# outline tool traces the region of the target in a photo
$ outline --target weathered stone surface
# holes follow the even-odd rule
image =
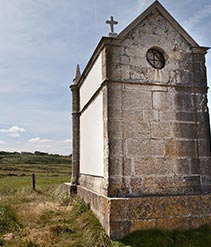
[[[120,121],[123,117],[123,112],[121,108],[119,107],[117,107],[109,106],[109,120],[111,121]],[[140,118],[137,117],[137,119],[142,119],[141,116],[141,112],[140,114]],[[137,115],[135,111],[134,116],[134,117],[137,116],[138,112]],[[105,122],[106,120],[108,124],[108,119],[106,119],[104,118]],[[132,117],[132,114],[131,115]]]
[[[203,158],[205,159],[200,159],[200,174],[205,175],[211,175],[211,158]]]
[[[123,158],[121,158],[113,159],[115,158],[109,160],[109,175],[112,176],[122,176],[124,171],[123,168],[124,170],[123,163],[124,162]],[[129,171],[128,174],[130,174]]]
[[[152,122],[151,125],[151,137],[154,138],[158,138],[167,139],[165,138],[169,139],[171,137],[170,128],[170,124],[167,122]]]
[[[172,175],[175,173],[174,170],[174,161],[163,158],[154,158],[150,157],[146,158],[144,157],[142,158],[135,158],[134,162],[135,168],[135,174],[140,176],[149,175]]]
[[[138,110],[130,109],[124,109],[122,113],[122,117],[125,125],[128,122],[139,122],[143,121],[143,113],[142,109],[136,109]]]
[[[128,80],[130,79],[130,75],[129,70],[130,72],[130,66],[125,64],[111,64],[110,79],[118,80],[122,80],[120,79],[124,78],[124,80]]]
[[[202,140],[198,140],[198,150],[199,156],[211,157],[210,156],[211,151],[210,146],[210,141],[207,139],[200,139]]]
[[[195,112],[176,112],[176,120],[178,121],[187,122],[185,121],[190,122],[192,122],[192,124],[195,124],[196,116],[195,117]]]
[[[121,177],[111,177],[110,176],[109,181],[108,196],[111,197],[123,197],[127,195],[129,195],[129,187],[127,183],[127,180],[125,178]]]
[[[188,216],[189,213],[187,197],[171,196],[167,197],[162,197],[157,199],[157,203],[158,203],[160,209],[156,208],[156,217],[158,218],[165,217]],[[161,209],[163,210],[160,210]]]
[[[143,122],[135,121],[137,122],[131,121],[126,121],[125,123],[124,121],[123,128],[124,138],[144,138],[142,137],[149,138],[150,136],[150,123],[141,121]]]
[[[167,176],[145,176],[143,182],[144,194],[150,195],[150,194],[154,195],[155,194],[175,194],[179,191],[178,190],[179,185],[174,182],[174,177],[169,175],[165,175]]]
[[[126,176],[122,178],[120,177],[114,177],[110,178],[109,195],[109,196],[114,197],[125,197],[130,196],[128,197],[134,196],[138,196],[143,195],[143,191],[142,186],[143,188],[142,182],[142,178],[133,176],[131,177],[127,176],[126,178]]]
[[[192,96],[192,100],[196,107],[196,110],[199,112],[206,112],[208,111],[207,104],[207,95],[205,94],[195,94],[193,95]]]
[[[201,168],[200,161],[201,163],[200,159],[191,159],[190,162],[191,170],[191,174],[199,174],[197,175],[201,174],[201,170],[200,166]]]
[[[176,138],[191,139],[197,139],[197,134],[196,125],[195,123],[191,124],[193,123],[173,123],[172,130],[173,130],[173,134]]]
[[[177,141],[169,140],[167,141],[166,142],[165,148],[166,152],[166,156],[171,157],[185,157],[196,158],[197,156],[197,152],[196,145],[195,141],[189,140],[191,141]]]
[[[198,139],[206,139],[209,135],[210,137],[210,129],[208,125],[207,126],[207,121],[203,121],[205,122],[200,123],[197,125],[197,129]]]
[[[184,176],[183,179],[186,185],[189,186],[200,186],[200,181],[201,183],[200,178],[200,176],[195,176],[197,175],[193,176]]]
[[[161,111],[159,111],[160,122],[161,121],[175,121],[176,119],[176,113],[173,109],[169,108],[168,109],[164,109]]]
[[[211,175],[203,175],[201,176],[202,178],[202,184],[206,186],[206,185],[211,186]]]
[[[183,196],[184,195],[176,196],[153,196],[138,198],[119,198],[121,199],[103,197],[80,186],[78,188],[79,194],[90,206],[106,229],[106,232],[114,239],[120,239],[131,232],[138,230],[147,229],[157,227],[164,229],[186,229],[190,227],[197,227],[203,224],[211,222],[211,195],[205,195]],[[108,216],[110,215],[111,219],[110,222]]]
[[[123,122],[120,120],[112,120],[112,122],[111,120],[108,128],[109,128],[108,132],[109,130],[109,136],[112,136],[113,139],[118,139],[123,137],[124,130],[123,129]]]
[[[201,200],[201,197],[197,195],[198,196],[191,196],[187,197],[188,206],[187,204],[187,206],[189,210],[189,216],[195,216],[203,214],[203,210],[204,204]]]
[[[128,205],[127,218],[130,220],[135,220],[151,218],[155,215],[154,208],[154,203],[155,199],[154,198],[150,198],[150,201],[149,198],[132,198],[128,201]]]
[[[191,99],[191,95],[188,93],[180,93],[182,92],[175,94],[175,102],[176,110],[182,112],[193,112],[194,110],[193,104]]]
[[[109,108],[111,108],[113,110],[120,110],[122,107],[122,94],[121,87],[119,90],[114,88],[114,89],[109,86],[108,89],[108,95],[109,99],[108,104]]]
[[[123,167],[123,175],[126,176],[130,176],[134,175],[134,163],[133,159],[131,159],[125,158],[123,162],[124,162]]]
[[[203,185],[202,183],[201,188],[201,193],[206,194],[211,193],[211,186],[209,185]]]
[[[82,175],[81,173],[79,181],[80,185],[84,187],[85,188],[89,189],[98,193],[105,194],[107,189],[107,180],[106,178],[90,176],[88,175]]]
[[[134,176],[130,178],[129,181],[129,187],[131,196],[139,196],[144,194],[143,189],[143,179],[140,177],[136,177]]]
[[[145,219],[143,220],[136,220],[132,221],[130,229],[130,232],[132,232],[140,230],[145,230],[149,229],[156,228],[156,219]]]
[[[120,220],[121,221],[122,219],[126,219],[127,217],[127,213],[128,201],[123,199],[124,200],[118,200],[120,199],[114,200],[116,199],[112,200],[110,207],[110,217],[116,220]]]
[[[211,196],[209,195],[201,195],[200,198],[201,206],[202,204],[201,209],[202,211],[199,213],[204,216],[206,215],[209,215],[210,217],[211,213]]]
[[[162,140],[158,140],[138,139],[128,139],[127,142],[126,148],[128,157],[145,157],[156,156],[160,156],[160,157],[164,156],[164,143]]]
[[[123,91],[122,100],[122,105],[123,109],[129,109],[133,110],[136,109],[152,109],[152,105],[151,94],[150,92],[144,92],[137,90],[138,91],[131,90],[133,91]]]
[[[125,56],[121,56],[120,59],[120,64],[130,64],[131,62],[130,56],[126,55]]]
[[[211,217],[209,216],[205,217],[201,216],[197,216],[197,217],[190,218],[189,221],[190,222],[189,229],[190,227],[193,228],[197,228],[205,224],[210,224],[211,220]]]
[[[122,238],[130,233],[131,222],[130,221],[126,221],[125,219],[125,221],[121,220],[122,221],[114,221],[113,219],[110,223],[110,234],[109,234],[113,240],[117,240]]]
[[[188,159],[178,159],[176,160],[175,161],[175,173],[178,175],[190,175],[191,171],[190,167],[190,163]]]
[[[173,218],[164,218],[166,219],[161,218],[157,220],[157,227],[163,229],[188,229],[189,227],[189,219],[188,217],[184,218],[181,218],[175,217]]]
[[[158,121],[159,119],[159,111],[155,110],[144,110],[143,113],[143,118],[144,120],[153,121]]]
[[[167,175],[165,176],[147,176],[143,177],[143,188],[144,194],[152,195],[157,194],[171,195],[184,194],[189,194],[200,193],[201,191],[200,176],[193,176],[175,175],[169,176],[171,175]]]
[[[162,110],[167,111],[165,110],[169,108],[169,106],[174,107],[173,100],[174,95],[172,94],[167,93],[169,92],[153,92],[153,109],[157,110],[161,110],[162,112]]]
[[[123,156],[123,144],[124,146],[123,140],[119,139],[120,140],[111,139],[109,142],[109,146],[110,152],[109,154],[111,158],[119,158]]]
[[[196,113],[198,123],[200,124],[205,123],[203,124],[209,123],[209,112],[197,112],[197,115]]]

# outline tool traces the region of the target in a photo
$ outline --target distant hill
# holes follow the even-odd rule
[[[33,152],[35,153],[25,152],[20,152],[22,153],[16,152],[10,152],[0,151],[0,164],[70,164],[71,162],[71,155],[69,156],[64,156],[57,154],[50,154],[38,151]]]

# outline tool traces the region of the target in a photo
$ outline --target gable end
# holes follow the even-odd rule
[[[199,47],[199,46],[196,42],[183,28],[170,14],[160,3],[159,1],[156,1],[150,6],[140,15],[130,24],[120,33],[117,37],[122,39],[123,38],[133,29],[143,21],[153,10],[157,9],[163,16],[177,31],[190,45],[191,46],[195,47]]]

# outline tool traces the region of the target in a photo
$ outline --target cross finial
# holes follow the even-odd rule
[[[114,17],[112,16],[111,15],[110,20],[107,20],[106,23],[107,24],[111,25],[110,26],[109,38],[110,37],[116,37],[117,35],[117,33],[114,33],[114,25],[117,25],[119,23],[116,21],[114,21]]]

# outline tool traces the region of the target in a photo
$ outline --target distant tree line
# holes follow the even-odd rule
[[[45,156],[43,155],[47,156],[45,155],[50,156],[60,156],[71,157],[72,155],[73,154],[67,155],[51,154],[39,151],[35,151],[34,153],[30,152],[14,152],[0,151],[0,155],[34,155]]]

